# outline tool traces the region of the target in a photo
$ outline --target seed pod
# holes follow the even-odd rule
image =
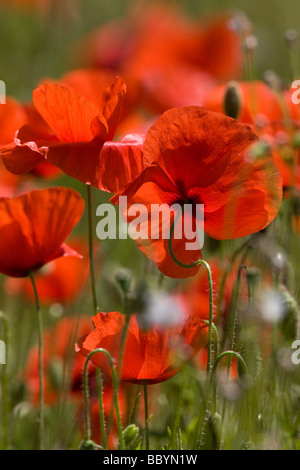
[[[233,119],[237,119],[239,115],[241,107],[241,95],[238,86],[239,85],[235,82],[233,81],[228,84],[224,99],[224,105],[223,103],[225,114]]]

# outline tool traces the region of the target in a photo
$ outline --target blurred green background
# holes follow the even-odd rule
[[[122,17],[126,12],[132,3],[148,4],[153,2],[148,1],[110,0],[67,0],[75,6],[68,10],[68,14],[64,18],[60,18],[53,14],[44,17],[32,11],[24,11],[7,7],[0,6],[0,78],[6,82],[8,95],[24,100],[30,99],[32,89],[36,86],[39,79],[43,77],[58,77],[67,70],[75,66],[73,52],[76,41],[85,33],[111,19]],[[258,76],[262,77],[264,71],[272,69],[285,79],[289,80],[293,78],[289,55],[285,41],[285,33],[287,29],[294,29],[300,33],[300,0],[266,0],[260,1],[236,0],[171,0],[169,2],[181,7],[192,18],[196,18],[208,12],[218,12],[224,10],[239,10],[245,12],[253,24],[259,45],[256,60],[257,64]],[[62,8],[65,0],[61,0],[59,4]]]

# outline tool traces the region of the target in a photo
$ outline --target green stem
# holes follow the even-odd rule
[[[127,310],[127,306],[126,295],[125,297],[125,324],[123,329],[121,338],[120,345],[118,360],[117,365],[117,371],[116,375],[118,390],[121,382],[121,376],[123,360],[126,342],[129,327],[130,321],[130,315],[128,311]],[[107,438],[110,432],[113,420],[113,406],[111,406],[109,416],[107,430]]]
[[[147,381],[143,379],[144,400],[145,418],[145,427],[146,445],[146,449],[148,452],[149,448],[149,426],[148,419],[149,421],[148,410],[148,400],[147,385]]]
[[[40,450],[44,450],[44,388],[43,365],[43,329],[42,316],[40,306],[39,299],[33,274],[32,272],[29,272],[29,276],[33,288],[36,306],[37,313],[38,331],[38,351],[39,373],[39,432],[40,446]]]
[[[212,342],[213,320],[213,286],[211,270],[209,264],[205,261],[201,259],[193,263],[189,264],[185,264],[178,260],[175,255],[173,250],[172,243],[172,239],[174,232],[175,226],[179,216],[178,215],[173,223],[171,228],[170,235],[168,242],[169,251],[172,258],[175,263],[179,266],[185,269],[191,269],[197,266],[202,265],[205,267],[207,272],[209,285],[209,321],[208,344],[208,349],[207,372],[209,376],[212,369],[212,352],[213,346]]]
[[[88,222],[89,256],[90,271],[91,283],[92,292],[93,306],[93,315],[96,315],[98,311],[96,292],[95,273],[94,263],[93,242],[93,215],[92,210],[93,212],[92,195],[92,189],[91,185],[86,185],[87,189],[88,211]]]
[[[176,223],[181,214],[179,214],[174,221],[171,228],[170,232],[170,236],[168,242],[168,246],[171,257],[176,264],[181,267],[185,269],[191,269],[197,266],[202,265],[206,268],[208,278],[209,288],[209,301],[208,342],[207,376],[206,379],[205,404],[205,409],[204,414],[201,421],[200,416],[197,427],[196,435],[199,436],[198,446],[201,446],[202,438],[206,421],[210,413],[210,402],[211,394],[210,390],[211,382],[212,365],[213,345],[212,335],[213,329],[213,286],[211,270],[209,264],[205,261],[201,259],[193,263],[189,264],[185,264],[178,260],[175,255],[173,249],[172,244],[172,240]]]
[[[234,299],[233,312],[233,317],[231,335],[229,349],[233,351],[235,339],[235,333],[237,318],[237,307],[239,295],[241,279],[241,275],[244,268],[247,274],[248,270],[248,269],[246,265],[241,265],[239,270],[237,279],[236,290]],[[230,355],[228,359],[227,374],[227,378],[229,378],[231,366],[231,357]],[[250,304],[251,298],[251,294],[249,284],[248,285],[248,301]]]
[[[235,333],[237,318],[237,307],[239,295],[241,279],[242,271],[245,270],[247,275],[248,269],[246,265],[241,265],[238,272],[236,288],[234,299],[233,308],[233,314],[232,327],[230,341],[229,349],[233,351],[235,339]],[[221,424],[220,439],[220,445],[222,448],[222,437],[224,424],[227,408],[227,400],[228,399],[224,398],[223,404]],[[229,380],[232,360],[232,355],[228,354],[227,371],[227,381]],[[250,305],[251,299],[251,295],[250,286],[247,281],[248,291],[248,302]]]
[[[9,400],[8,391],[7,368],[7,363],[1,367],[1,385],[2,391],[1,395],[2,399],[3,426],[4,436],[4,449],[7,449],[9,442]],[[5,347],[5,354],[7,358],[8,342],[8,320],[6,316],[3,312],[0,312],[0,319],[2,320],[3,328],[3,336]]]
[[[171,448],[172,450],[176,450],[176,445],[177,431],[179,427],[180,423],[181,411],[182,407],[183,391],[183,385],[185,382],[185,367],[182,372],[182,378],[181,383],[176,411],[174,421],[171,440]]]
[[[217,368],[222,359],[227,356],[232,357],[234,357],[239,360],[243,370],[243,373],[246,375],[248,371],[247,372],[247,367],[245,362],[241,355],[238,353],[234,351],[225,351],[219,355],[214,365],[211,376],[213,380],[217,370]]]
[[[99,409],[99,413],[100,425],[102,441],[102,445],[105,450],[107,450],[107,443],[105,429],[104,407],[103,404],[103,389],[101,372],[99,368],[96,368],[97,379],[98,391]]]
[[[108,351],[102,348],[97,348],[89,353],[85,362],[83,374],[83,384],[85,403],[85,437],[88,442],[91,438],[91,428],[90,424],[89,403],[88,377],[87,369],[89,361],[95,353],[102,353],[108,358],[111,370],[114,394],[114,404],[116,412],[117,420],[117,426],[120,446],[120,450],[125,450],[125,446],[122,428],[120,412],[118,400],[118,392],[117,379],[112,357]]]

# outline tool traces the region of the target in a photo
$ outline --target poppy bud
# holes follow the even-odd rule
[[[91,440],[85,440],[80,443],[80,450],[96,450],[95,447],[94,442]]]
[[[224,110],[226,115],[234,119],[237,119],[240,112],[241,106],[241,95],[238,86],[239,85],[235,82],[233,81],[228,84],[224,99]]]
[[[135,439],[138,435],[139,431],[138,427],[134,424],[131,424],[125,428],[123,432],[123,436],[126,446],[130,445]]]

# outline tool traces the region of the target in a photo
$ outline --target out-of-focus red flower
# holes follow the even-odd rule
[[[204,229],[207,234],[216,239],[232,239],[246,236],[265,228],[275,217],[281,204],[282,190],[281,178],[272,159],[252,159],[247,152],[251,144],[257,142],[257,137],[250,128],[220,114],[211,112],[199,107],[186,107],[169,110],[163,114],[147,133],[144,145],[144,161],[152,162],[132,183],[110,200],[118,205],[120,196],[127,196],[127,209],[124,215],[130,224],[137,217],[130,212],[132,205],[141,204],[148,211],[140,225],[139,239],[136,240],[140,249],[157,264],[158,268],[165,274],[171,277],[183,278],[195,275],[200,266],[185,269],[176,264],[169,251],[169,239],[165,235],[174,221],[174,212],[171,208],[175,204],[191,204],[193,209],[190,215],[186,216],[184,211],[178,223],[193,225],[193,233],[197,222],[203,230],[203,225],[195,210],[197,204],[204,205]],[[186,249],[186,243],[193,241],[186,238],[183,230],[182,238],[172,239],[173,252],[180,263],[189,264],[201,258],[201,249]]]
[[[116,192],[138,174],[142,168],[142,138],[130,136],[119,142],[108,141],[113,137],[126,89],[124,82],[118,76],[104,94],[105,100],[100,108],[73,89],[52,83],[39,86],[33,93],[33,99],[35,107],[48,126],[25,125],[19,131],[15,140],[15,146],[2,149],[0,153],[6,167],[11,171],[18,174],[28,172],[46,160],[60,168],[67,174],[85,183],[110,192]]]
[[[109,68],[123,75],[131,86],[137,90],[135,94],[140,103],[145,99],[144,104],[148,104],[152,110],[155,103],[155,110],[163,111],[174,106],[186,106],[192,104],[203,105],[203,97],[205,92],[214,85],[215,80],[225,80],[231,78],[238,78],[242,70],[242,55],[240,38],[233,18],[226,16],[210,19],[206,18],[202,22],[189,19],[181,11],[173,6],[154,3],[142,9],[136,8],[123,21],[117,20],[107,24],[90,34],[81,47],[84,62],[89,65],[104,68]]]
[[[210,72],[215,76],[222,79],[235,77],[241,73],[242,67],[242,55],[238,33],[235,29],[233,20],[229,17],[207,19],[203,22],[187,19],[181,10],[169,5],[153,4],[142,11],[138,9],[131,14],[123,21],[114,21],[95,31],[86,39],[84,50],[86,59],[90,65],[110,68],[114,70],[122,70],[135,64],[136,69],[132,71],[138,73],[142,69],[163,66],[167,62],[182,62],[196,65],[201,68]]]
[[[216,84],[216,80],[211,74],[192,65],[186,64],[170,64],[163,67],[147,70],[142,74],[141,79],[143,83],[143,105],[148,109],[157,113],[161,113],[173,107],[196,105],[202,106],[206,95]]]
[[[59,258],[49,263],[42,269],[38,271],[35,277],[35,281],[41,304],[48,305],[54,303],[66,304],[74,300],[82,290],[88,275],[89,270],[88,259],[88,246],[81,240],[73,240],[68,243],[70,243],[71,248],[82,255],[82,257],[75,257]],[[28,278],[20,279],[8,278],[5,285],[6,291],[14,295],[22,293],[31,300],[35,300],[31,284]]]
[[[0,197],[11,197],[15,194],[16,188],[18,184],[19,178],[17,175],[14,175],[7,170],[0,159]]]
[[[84,208],[84,202],[80,195],[74,190],[65,188],[50,188],[41,190],[34,190],[14,198],[0,198],[0,272],[13,277],[27,276],[30,271],[39,269],[47,263],[62,256],[78,255],[63,243],[67,237],[80,219]]]
[[[201,316],[192,312],[185,312],[184,318],[174,326],[167,328],[153,326],[146,330],[140,326],[138,316],[131,315],[123,359],[121,375],[122,380],[135,383],[141,383],[145,379],[149,385],[167,380],[177,373],[182,367],[194,357],[205,344],[207,340],[207,327]],[[114,359],[118,360],[120,343],[126,317],[118,312],[110,312],[108,313],[98,313],[93,319],[95,329],[88,335],[77,342],[76,347],[77,351],[86,356],[96,348],[104,348],[108,350]],[[91,361],[110,375],[109,363],[103,354],[94,354]]]

